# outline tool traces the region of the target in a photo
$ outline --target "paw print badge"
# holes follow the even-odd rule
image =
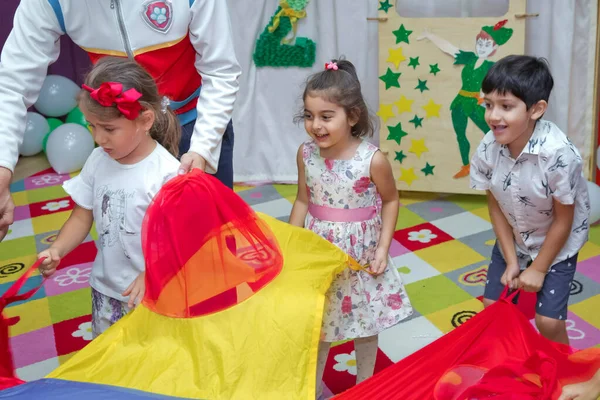
[[[162,1],[150,0],[144,3],[142,11],[142,17],[149,27],[159,33],[166,33],[170,29],[172,22],[172,7],[171,2],[167,0]]]

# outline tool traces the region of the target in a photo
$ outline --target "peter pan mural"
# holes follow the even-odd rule
[[[450,106],[452,122],[461,156],[462,166],[459,171],[454,174],[455,179],[468,177],[470,172],[470,144],[465,133],[469,119],[485,134],[490,130],[484,118],[485,108],[483,101],[481,90],[482,81],[493,64],[488,58],[494,55],[499,47],[505,44],[512,36],[513,30],[504,26],[509,21],[503,20],[492,26],[484,26],[475,38],[475,52],[461,50],[448,41],[427,31],[416,40],[429,40],[442,51],[454,58],[454,65],[464,65],[461,74],[461,88]]]

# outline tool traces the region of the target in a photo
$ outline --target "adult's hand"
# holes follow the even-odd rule
[[[9,226],[13,223],[14,211],[14,205],[12,197],[10,193],[10,185],[12,177],[12,172],[6,168],[0,167],[0,241],[2,241],[8,232]]]
[[[205,172],[206,166],[206,160],[201,156],[197,153],[193,152],[189,152],[182,155],[181,159],[181,163],[179,171],[179,175],[185,174],[192,171],[192,169],[197,168]]]

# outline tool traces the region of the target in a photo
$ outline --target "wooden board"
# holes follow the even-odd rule
[[[472,119],[481,120],[485,108],[479,104],[475,108],[470,105],[450,108],[463,86],[463,80],[474,79],[467,86],[473,87],[477,80],[497,60],[509,54],[523,54],[525,39],[525,19],[515,16],[526,12],[526,0],[510,0],[508,13],[504,17],[482,18],[406,18],[399,15],[392,0],[388,0],[392,7],[386,12],[380,9],[379,17],[388,19],[379,23],[379,73],[382,78],[387,75],[392,79],[379,78],[379,96],[380,146],[391,162],[398,190],[411,191],[455,193],[476,193],[469,188],[469,177],[453,178],[462,169],[464,159],[469,160],[484,135],[485,122],[476,125]],[[494,27],[501,20],[507,20],[505,25],[497,29],[512,29],[511,37],[484,61],[476,56],[476,38],[484,27]],[[426,31],[450,43],[457,48],[472,55],[463,54],[461,61],[468,60],[474,68],[468,69],[468,65],[454,65],[455,58],[440,50],[434,43],[440,40],[419,39]],[[469,155],[462,158],[454,125],[460,125],[465,118],[467,113],[466,142],[471,147],[462,154]],[[463,91],[461,96],[476,102],[476,91]],[[492,33],[502,41],[502,36],[496,36],[499,32]],[[472,75],[466,71],[475,71]]]

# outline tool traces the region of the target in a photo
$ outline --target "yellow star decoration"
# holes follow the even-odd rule
[[[439,113],[440,107],[441,109],[441,104],[437,104],[431,99],[430,99],[427,105],[421,107],[426,111],[426,118],[436,117],[440,117]]]
[[[399,181],[403,181],[404,182],[409,186],[411,186],[412,182],[418,179],[414,171],[414,167],[413,169],[412,167],[407,169],[401,168],[401,175],[398,179]]]
[[[403,94],[400,99],[396,102],[394,103],[398,109],[398,113],[401,114],[405,112],[412,112],[411,106],[414,101],[415,100],[411,100],[407,99]]]
[[[388,119],[394,117],[395,115],[391,104],[387,105],[385,104],[381,104],[380,107],[379,111],[377,113],[378,116],[382,118],[385,123]]]
[[[400,48],[394,49],[389,48],[389,56],[387,60],[386,61],[394,64],[396,69],[398,69],[401,62],[405,61],[406,59],[403,54],[403,50],[400,46]]]
[[[423,152],[428,152],[429,150],[425,145],[425,139],[421,139],[417,140],[413,139],[411,141],[411,147],[408,152],[414,153],[419,159]]]

